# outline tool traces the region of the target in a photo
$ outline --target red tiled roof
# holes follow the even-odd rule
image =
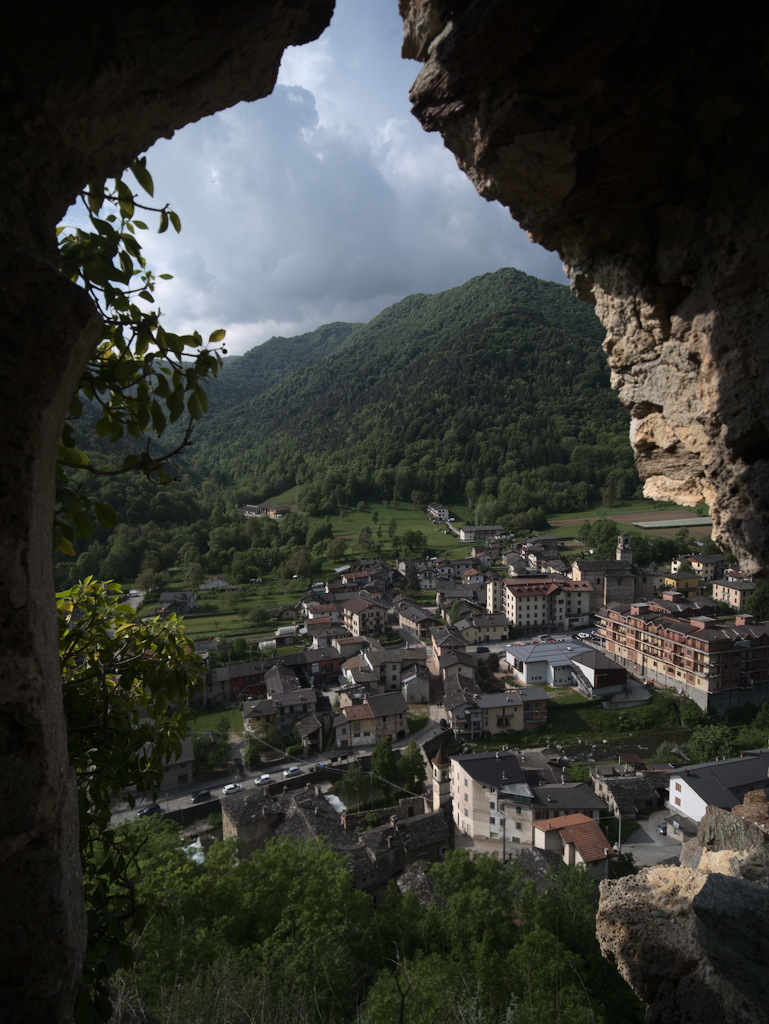
[[[375,717],[367,703],[360,705],[353,705],[342,708],[342,712],[349,721],[355,720],[372,719]]]
[[[564,845],[574,843],[583,861],[588,862],[604,860],[606,855],[605,851],[609,845],[598,824],[594,819],[582,814],[573,814],[552,819],[534,822],[534,826],[544,831],[555,830],[559,831]]]

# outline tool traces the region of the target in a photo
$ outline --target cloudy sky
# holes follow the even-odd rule
[[[395,0],[338,0],[332,24],[317,42],[285,52],[276,89],[270,97],[219,113],[158,142],[147,156],[158,201],[169,201],[182,219],[181,235],[142,233],[141,242],[153,270],[173,274],[173,281],[160,283],[159,296],[168,329],[178,331],[226,329],[229,354],[241,353],[275,335],[294,336],[335,320],[365,321],[409,293],[443,291],[479,274],[510,265],[542,278],[566,283],[558,257],[532,244],[502,206],[481,200],[437,135],[425,133],[410,112],[408,91],[421,65],[400,58],[401,25]]]

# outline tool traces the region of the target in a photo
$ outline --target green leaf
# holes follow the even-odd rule
[[[165,210],[160,212],[160,220],[159,224],[158,233],[163,233],[167,231],[169,222],[168,215]]]
[[[177,233],[180,233],[181,229],[181,222],[179,217],[175,211],[171,210],[169,212],[169,217],[174,228]]]
[[[99,524],[106,529],[114,530],[117,525],[118,519],[116,511],[107,503],[98,501],[94,503],[94,510]]]
[[[210,344],[217,344],[224,340],[226,334],[226,330],[219,328],[221,329],[214,330],[209,336],[208,340]]]
[[[134,176],[139,184],[149,196],[154,196],[154,185],[152,177],[146,166],[146,157],[139,157],[132,163],[130,168]]]

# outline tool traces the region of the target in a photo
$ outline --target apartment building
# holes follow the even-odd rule
[[[588,581],[578,581],[550,576],[518,577],[502,581],[498,580],[490,581],[487,587],[487,612],[492,613],[502,612],[509,623],[519,629],[533,631],[537,629],[554,630],[571,630],[588,624],[590,612],[590,596],[593,588]]]
[[[722,712],[730,707],[748,703],[759,704],[769,699],[769,623],[749,624],[738,616],[735,625],[718,625],[713,619],[702,617],[683,619],[665,615],[649,604],[640,603],[627,606],[611,605],[598,611],[596,617],[606,653],[645,679],[673,688],[694,700],[704,710],[713,709]]]

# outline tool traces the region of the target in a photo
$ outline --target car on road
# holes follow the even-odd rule
[[[212,793],[208,790],[201,790],[191,795],[190,799],[190,803],[193,804],[201,803],[206,801],[212,799]]]
[[[663,835],[667,835],[667,825],[664,821],[656,826],[656,830],[658,834]]]
[[[256,786],[266,785],[270,784],[273,780],[269,774],[263,774],[253,781]]]
[[[137,812],[137,817],[140,818],[154,816],[162,813],[162,809],[159,804],[153,803],[141,809]]]
[[[476,649],[477,653],[484,653],[489,652],[489,648],[485,646],[478,646]]]
[[[300,766],[294,765],[289,767],[283,771],[283,776],[287,778],[300,774],[301,770]]]
[[[237,783],[233,783],[224,786],[222,791],[224,795],[229,795],[237,792],[242,791],[243,787]]]
[[[447,720],[445,718],[441,719],[439,723],[440,729],[444,731],[448,729],[448,724]]]

